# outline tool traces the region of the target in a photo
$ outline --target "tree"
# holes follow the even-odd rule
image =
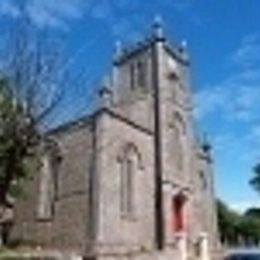
[[[9,207],[10,200],[10,195],[17,195],[19,181],[27,176],[31,172],[29,168],[32,164],[34,160],[33,149],[39,137],[36,127],[27,115],[27,111],[21,102],[20,104],[12,92],[8,79],[2,77],[0,80],[0,97],[1,95],[0,104],[0,158],[0,205],[3,207]]]
[[[65,62],[64,57],[65,57],[59,34],[54,34],[49,31],[39,31],[32,24],[27,13],[26,1],[20,1],[20,15],[8,30],[9,37],[7,37],[6,47],[0,57],[4,57],[3,62],[1,59],[0,78],[0,192],[0,222],[6,208],[10,207],[10,193],[12,196],[20,194],[20,183],[30,175],[34,170],[38,160],[37,146],[45,138],[45,134],[49,129],[57,124],[56,117],[62,109],[63,112],[71,104],[75,112],[75,101],[72,105],[68,100],[65,101],[68,88],[80,89],[82,83],[86,84],[86,68],[79,72],[70,70],[71,63],[71,57]],[[86,98],[87,103],[83,108],[91,109],[89,103],[94,99],[89,94]],[[65,121],[60,117],[58,121]],[[73,117],[77,117],[76,112]]]
[[[29,149],[26,149],[31,146],[31,143],[36,133],[31,127],[30,121],[28,121],[22,104],[18,103],[13,94],[8,80],[2,75],[0,77],[0,225],[1,223],[0,229],[3,242],[7,241],[8,232],[12,215],[11,211],[12,205],[12,201],[10,201],[11,196],[13,197],[18,194],[19,181],[27,176],[28,172],[28,161]]]
[[[260,208],[251,208],[247,209],[247,210],[244,215],[250,217],[252,217],[260,219]]]
[[[224,243],[234,244],[237,243],[238,231],[239,219],[239,215],[235,212],[228,208],[228,207],[225,203],[220,200],[217,200],[217,207],[218,223],[221,241]]]
[[[255,165],[253,169],[254,176],[252,178],[249,183],[250,183],[250,184],[253,188],[254,190],[260,194],[260,163],[259,163]]]
[[[230,245],[248,244],[252,245],[253,244],[258,244],[260,237],[260,220],[259,216],[251,215],[250,211],[244,214],[240,214],[230,209],[223,201],[217,200],[218,221],[220,234],[222,243],[226,243]]]
[[[244,244],[252,245],[256,245],[259,243],[260,237],[260,219],[252,216],[241,215],[238,227],[238,233],[243,239]]]
[[[19,186],[19,182],[30,174],[30,168],[37,158],[36,148],[39,143],[44,137],[44,133],[52,115],[61,102],[64,95],[65,82],[69,82],[59,72],[60,67],[58,46],[54,44],[54,41],[37,33],[25,14],[14,26],[15,28],[10,35],[10,43],[7,45],[5,61],[0,77],[0,184],[0,215],[0,221],[5,211],[4,209],[10,207],[10,195],[16,195]]]

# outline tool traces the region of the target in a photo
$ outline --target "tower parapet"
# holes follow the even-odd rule
[[[180,85],[187,85],[186,76],[189,65],[189,57],[187,53],[187,44],[173,45],[167,37],[164,31],[162,21],[157,17],[152,27],[149,36],[131,46],[125,47],[124,48],[120,42],[117,43],[113,63],[114,71],[113,76],[114,80],[113,83],[115,90],[115,103],[127,102],[130,100],[138,100],[138,96],[143,96],[143,93],[150,94],[154,92],[152,81],[153,81],[152,76],[154,74],[153,61],[153,46],[160,46],[161,59],[162,63],[158,64],[160,71],[164,70],[167,75],[164,77],[164,81],[168,79],[177,79],[180,83]],[[175,84],[172,80],[171,87]]]

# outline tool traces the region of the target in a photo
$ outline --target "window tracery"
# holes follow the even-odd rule
[[[59,186],[59,175],[58,173],[59,169],[59,165],[61,158],[61,152],[57,143],[52,142],[45,145],[46,146],[41,159],[40,175],[39,182],[39,198],[37,211],[37,215],[38,219],[44,220],[48,220],[52,218],[54,211],[55,202],[58,198]]]
[[[122,155],[120,159],[120,163],[121,167],[120,168],[120,209],[123,216],[130,216],[134,214],[135,206],[135,190],[136,174],[138,169],[140,165],[140,155],[136,147],[132,144],[127,144],[123,149]]]

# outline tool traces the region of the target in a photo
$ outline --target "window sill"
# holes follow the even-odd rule
[[[52,222],[53,221],[53,217],[52,216],[50,217],[40,217],[38,216],[35,218],[37,222],[44,223]]]
[[[137,221],[137,217],[135,215],[128,213],[125,213],[121,214],[121,219],[133,222]]]

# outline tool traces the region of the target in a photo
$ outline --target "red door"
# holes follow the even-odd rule
[[[178,195],[174,197],[172,201],[172,207],[173,225],[173,231],[175,232],[179,232],[184,231],[185,227],[184,226],[184,204],[185,202],[183,196],[179,195]]]

